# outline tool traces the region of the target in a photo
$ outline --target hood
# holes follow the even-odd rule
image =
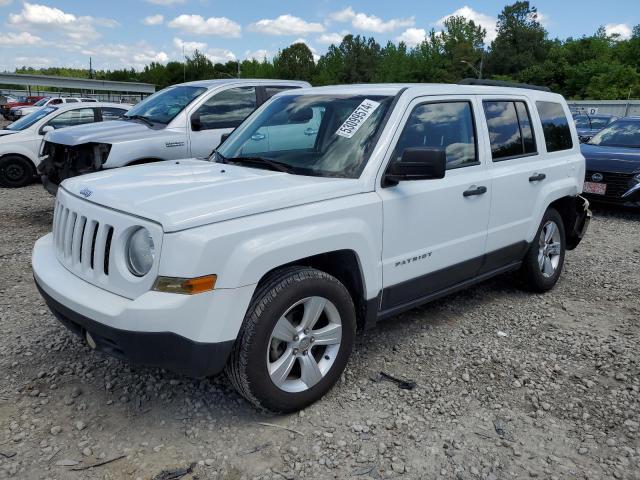
[[[145,138],[155,135],[166,135],[165,129],[152,129],[147,125],[139,121],[112,120],[114,121],[92,123],[66,128],[51,132],[46,135],[45,140],[51,142],[71,146],[94,142],[97,143],[107,143],[111,144],[119,142],[123,142]]]
[[[0,130],[0,138],[1,138],[5,137],[9,135],[18,133],[19,131],[4,130]]]
[[[363,191],[360,181],[356,179],[343,179],[293,175],[281,172],[190,159],[177,161],[167,161],[119,169],[107,170],[84,176],[73,177],[64,181],[61,185],[66,191],[94,203],[155,221],[161,224],[166,233],[242,217],[359,193]]]
[[[612,147],[586,144],[581,144],[581,151],[586,161],[586,169],[591,170],[607,172],[626,173],[634,173],[640,170],[640,148],[634,148]]]

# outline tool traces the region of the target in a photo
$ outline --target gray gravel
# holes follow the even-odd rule
[[[565,271],[556,289],[545,295],[533,295],[516,289],[514,276],[503,277],[387,321],[376,330],[361,336],[343,379],[326,398],[299,414],[281,417],[260,415],[235,393],[224,378],[195,381],[156,369],[134,368],[91,350],[54,320],[35,289],[29,264],[33,242],[50,229],[53,201],[39,185],[20,190],[0,190],[0,373],[0,478],[31,479],[152,479],[165,470],[193,468],[184,478],[217,479],[317,479],[443,478],[476,479],[538,478],[561,479],[640,479],[640,378],[639,373],[640,213],[597,209],[587,240],[567,257]],[[379,370],[418,383],[415,390],[401,390],[392,382],[371,380]],[[74,470],[114,459],[118,460],[85,470]]]

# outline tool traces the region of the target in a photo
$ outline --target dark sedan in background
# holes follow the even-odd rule
[[[594,135],[617,119],[617,117],[610,115],[594,115],[580,114],[574,116],[574,119],[580,141],[585,142],[589,141]]]
[[[640,207],[640,117],[620,118],[593,136],[590,141],[581,145],[581,149],[586,161],[586,175],[584,187],[584,193],[591,201],[610,203],[620,205]]]

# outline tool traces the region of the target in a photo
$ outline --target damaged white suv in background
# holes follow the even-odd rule
[[[339,378],[349,359],[357,327],[370,328],[378,321],[502,273],[519,270],[525,286],[540,293],[552,288],[560,277],[566,250],[576,248],[589,224],[588,202],[581,197],[585,166],[570,112],[562,96],[535,89],[472,85],[413,85],[334,86],[285,92],[270,100],[234,131],[208,162],[193,160],[163,162],[67,179],[61,184],[55,204],[53,231],[35,243],[32,260],[35,282],[55,316],[93,348],[135,363],[162,367],[196,377],[214,375],[225,369],[237,390],[256,406],[279,412],[298,411],[323,396]]]
[[[63,132],[55,132],[46,136],[38,169],[45,187],[50,193],[55,194],[59,183],[64,179],[105,169],[190,157],[206,159],[220,143],[222,135],[229,133],[259,106],[272,96],[282,91],[309,86],[307,82],[283,80],[226,79],[194,81],[169,87],[158,92],[134,106],[121,120],[99,125],[86,126]]]

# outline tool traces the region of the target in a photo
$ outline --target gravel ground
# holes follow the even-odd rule
[[[23,190],[0,190],[0,371],[0,478],[32,479],[169,479],[163,470],[192,469],[184,479],[301,479],[459,478],[640,479],[640,363],[638,353],[640,303],[640,212],[597,210],[587,237],[577,250],[569,253],[559,286],[544,296],[518,291],[512,276],[502,277],[387,321],[374,331],[359,336],[349,367],[338,385],[323,400],[297,415],[269,416],[258,413],[233,392],[225,378],[197,381],[155,369],[135,368],[92,351],[55,321],[35,289],[30,268],[32,242],[50,230],[53,201],[38,184]],[[403,390],[390,381],[373,381],[379,371],[417,382],[414,390]]]

